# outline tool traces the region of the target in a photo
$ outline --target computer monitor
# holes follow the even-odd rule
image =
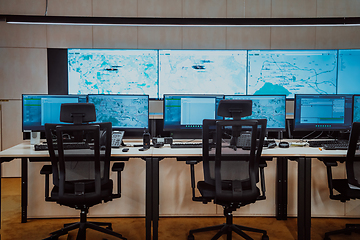
[[[285,131],[286,125],[286,95],[225,95],[225,99],[234,100],[252,100],[252,115],[247,117],[243,117],[242,119],[267,119],[267,131]]]
[[[86,103],[86,95],[56,95],[34,94],[22,94],[22,132],[35,131],[45,131],[45,123],[60,123],[60,109],[62,103]]]
[[[242,94],[246,94],[246,64],[247,50],[159,50],[159,98],[166,94]]]
[[[248,95],[281,95],[285,94],[288,98],[294,98],[294,94],[337,94],[337,50],[248,50]]]
[[[131,94],[148,95],[152,98],[158,98],[158,50],[130,49],[68,49],[68,93],[73,94]]]
[[[168,94],[164,94],[164,111],[163,116],[164,120],[164,124],[163,131],[170,131],[174,132],[192,130],[201,130],[202,128],[203,119],[224,119],[217,114],[219,101],[223,99],[223,95],[186,95]]]
[[[359,82],[360,74],[360,68],[359,64],[360,58],[360,49],[340,49],[339,52],[338,76],[338,89],[337,94],[360,94],[360,80]]]
[[[360,122],[360,95],[353,95],[353,122]]]
[[[95,106],[97,122],[112,122],[112,128],[117,130],[134,131],[143,131],[149,129],[149,95],[133,95],[101,94],[88,94],[88,102],[94,104]]]
[[[325,95],[300,94],[295,96],[294,131],[314,131],[319,130],[334,131],[347,130],[351,129],[352,119],[352,95],[341,94]]]

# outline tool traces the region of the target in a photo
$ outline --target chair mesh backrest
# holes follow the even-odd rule
[[[92,196],[98,195],[100,198],[101,186],[105,184],[109,181],[109,174],[111,150],[111,123],[98,123],[96,124],[46,124],[45,128],[53,172],[53,184],[59,188],[59,198],[70,199],[74,197],[76,184],[83,181],[86,192],[93,191]],[[90,145],[90,149],[67,149],[65,146],[72,143]],[[100,149],[101,145],[105,146],[105,150]]]
[[[250,201],[257,198],[258,194],[258,190],[255,185],[259,180],[259,164],[266,127],[266,119],[260,120],[204,120],[203,127],[203,157],[204,179],[208,184],[215,185],[216,191],[216,197],[218,200],[233,201]],[[248,136],[249,145],[242,142],[241,134]]]
[[[347,154],[346,167],[348,182],[353,185],[357,187],[360,187],[360,152],[357,148],[357,144],[359,140],[360,132],[360,122],[354,122],[352,125],[351,133],[350,135],[349,146]]]

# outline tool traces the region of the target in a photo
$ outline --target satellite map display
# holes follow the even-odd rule
[[[360,122],[360,96],[354,96],[354,100],[353,105],[354,103],[353,118],[353,122]]]
[[[163,50],[159,50],[159,60],[160,64],[159,77],[159,98],[166,94],[182,93],[191,94],[246,94],[246,66],[247,50]]]
[[[285,124],[286,118],[286,100],[285,95],[279,96],[259,96],[253,95],[255,96],[225,96],[225,99],[233,99],[248,100],[252,100],[252,115],[247,117],[243,117],[243,119],[267,119],[267,129],[285,129],[286,123]]]
[[[259,50],[248,50],[248,95],[254,95],[284,94],[289,98],[294,98],[294,94],[336,94],[337,86],[336,76],[337,72],[337,50]]]
[[[158,98],[158,50],[118,50],[96,49],[68,49],[68,94],[75,94],[146,94],[153,98]]]
[[[88,97],[90,103],[94,103],[96,111],[96,122],[112,122],[112,127],[125,129],[127,128],[131,129],[138,128],[148,128],[148,120],[149,116],[148,105],[148,96],[133,96],[129,95],[127,96],[105,95],[89,95]]]
[[[338,79],[338,94],[360,94],[360,68],[359,64],[360,60],[360,49],[355,49],[357,50],[351,49],[353,50],[339,50],[339,56]]]

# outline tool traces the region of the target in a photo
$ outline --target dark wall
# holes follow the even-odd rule
[[[67,57],[67,49],[59,49],[49,48],[47,49],[48,69],[48,94],[59,95],[67,95],[68,93],[68,80]]]

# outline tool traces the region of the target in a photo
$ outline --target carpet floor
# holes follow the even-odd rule
[[[27,223],[21,223],[20,192],[21,182],[20,178],[2,178],[2,213],[1,240],[24,240],[43,239],[49,236],[50,232],[60,229],[64,223],[75,222],[79,219],[29,219]],[[191,229],[215,225],[223,223],[225,219],[220,217],[161,217],[159,223],[159,240],[186,240],[188,232]],[[284,221],[278,221],[272,217],[234,217],[234,223],[251,227],[257,227],[266,230],[270,239],[289,240],[297,239],[297,223],[296,218],[290,218]],[[145,218],[101,218],[99,219],[88,219],[91,221],[98,221],[111,222],[113,225],[113,230],[121,234],[129,240],[145,240]],[[325,232],[343,228],[346,223],[360,223],[359,219],[318,218],[317,218],[312,218],[311,240],[323,240]],[[104,239],[111,240],[116,238],[91,230],[87,230],[87,240]],[[360,239],[360,234],[355,233],[349,236],[347,235],[340,235],[331,237],[332,240],[340,240],[347,239],[351,240]],[[215,232],[208,232],[195,234],[195,240],[204,240],[212,238]],[[58,240],[75,240],[77,232],[76,229]],[[255,239],[261,239],[261,234],[255,233],[248,234]],[[233,240],[244,239],[234,234],[233,234]],[[219,239],[225,240],[225,236]]]

